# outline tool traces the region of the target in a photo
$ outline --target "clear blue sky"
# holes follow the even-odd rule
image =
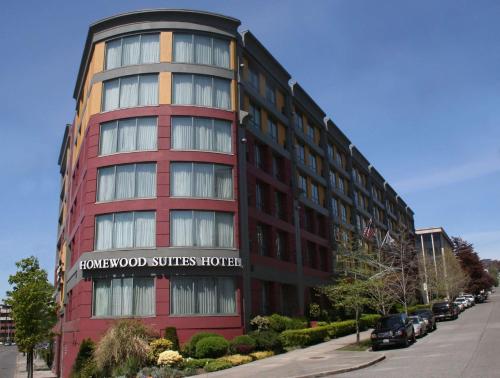
[[[188,8],[214,11],[239,18],[242,22],[241,30],[250,29],[339,126],[413,208],[417,227],[443,226],[450,235],[459,235],[474,243],[481,258],[500,258],[500,1],[434,1],[367,0],[321,1],[106,1],[90,0],[74,1],[5,1],[0,12],[0,41],[2,48],[0,63],[0,169],[3,178],[0,187],[0,298],[8,287],[6,278],[15,271],[14,261],[34,253],[52,277],[55,255],[59,184],[57,158],[65,124],[72,121],[74,114],[73,88],[89,24],[99,19],[125,11],[148,8]]]

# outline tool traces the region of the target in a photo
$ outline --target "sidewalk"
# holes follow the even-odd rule
[[[34,367],[33,378],[54,378],[56,377],[48,368],[44,361],[39,359],[35,359],[34,363]],[[14,378],[27,378],[26,365],[26,357],[22,353],[18,353],[16,361],[16,370]]]
[[[354,334],[302,349],[298,349],[290,352],[268,358],[225,370],[221,371],[197,376],[214,378],[219,377],[236,377],[241,378],[252,377],[293,378],[320,377],[355,370],[377,363],[385,358],[384,353],[374,352],[358,352],[338,351],[337,349],[341,348],[356,341],[356,335]],[[366,339],[370,337],[371,329],[361,333],[361,340]]]

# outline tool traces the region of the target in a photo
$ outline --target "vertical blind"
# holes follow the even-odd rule
[[[154,247],[156,244],[156,225],[155,212],[151,211],[143,211],[139,212],[123,212],[100,215],[96,216],[96,235],[95,250],[103,250],[129,248],[141,248]]]
[[[222,248],[232,248],[234,245],[233,214],[223,212],[182,210],[180,211],[170,211],[171,233],[171,246],[215,247]]]
[[[103,112],[121,108],[127,108],[131,107],[157,105],[158,103],[158,74],[146,74],[142,75],[138,75],[122,77],[104,82],[104,88],[102,108]]]
[[[106,43],[106,70],[124,66],[142,64],[155,63],[159,62],[160,53],[159,34],[140,34],[112,40]]]
[[[141,150],[153,150],[157,148],[157,117],[140,117],[108,122],[101,124],[100,133],[100,155],[105,155],[120,152],[127,152]]]
[[[201,315],[224,314],[236,314],[236,291],[234,279],[229,277],[184,277],[184,276],[171,277],[171,313],[175,315]]]
[[[201,75],[181,74],[174,74],[173,83],[173,103],[179,105],[195,105],[207,107],[211,107],[229,110],[231,107],[230,80]]]
[[[174,33],[174,62],[185,63],[191,63],[208,65],[212,65],[224,68],[230,68],[230,54],[229,41],[208,36],[188,34]]]
[[[152,163],[144,163],[142,164],[135,164],[121,165],[99,168],[98,173],[98,180],[97,201],[109,201],[134,198],[150,198],[156,196],[156,164]]]
[[[126,316],[145,316],[154,315],[155,309],[154,280],[151,278],[126,277],[128,278],[99,279],[94,281],[93,310],[93,315],[98,317],[101,316],[113,317]]]
[[[189,117],[172,117],[172,148],[182,150],[194,150],[211,151],[229,153],[232,151],[231,125],[230,121],[218,120],[209,118]]]
[[[229,166],[215,164],[193,163],[171,163],[171,196],[182,197],[215,198],[222,199],[231,199],[233,186],[232,183],[232,168]]]

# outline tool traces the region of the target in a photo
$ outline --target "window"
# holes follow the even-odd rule
[[[343,167],[344,167],[344,159],[342,155],[338,152],[336,150],[335,155],[335,160],[338,166]]]
[[[314,127],[310,125],[307,126],[307,131],[306,136],[309,140],[314,142],[314,133],[315,135]]]
[[[282,260],[286,260],[286,236],[284,232],[279,231],[277,232],[276,233],[275,246],[276,252],[276,256],[277,258]]]
[[[280,179],[281,177],[281,169],[282,163],[281,158],[275,155],[273,155],[272,158],[272,174],[276,179]]]
[[[256,144],[254,146],[254,160],[255,166],[260,167],[258,168],[264,169],[263,153],[262,148],[260,145]]]
[[[230,63],[229,40],[225,40],[202,35],[174,33],[174,45],[173,58],[174,62],[183,63],[190,63],[216,66],[224,68],[230,68]]]
[[[171,279],[171,315],[204,315],[227,314],[236,314],[236,288],[234,279],[230,277],[225,277],[173,276]]]
[[[231,107],[230,84],[230,80],[201,75],[181,74],[174,74],[173,81],[173,104],[182,105],[193,105],[217,108],[229,110]]]
[[[359,206],[359,196],[357,191],[354,191],[353,195],[354,197],[354,202],[356,206]]]
[[[341,207],[341,219],[343,223],[347,223],[347,210],[345,206],[345,205],[342,204]]]
[[[358,215],[356,215],[356,225],[358,230],[362,230],[362,226],[361,217]]]
[[[337,199],[333,198],[331,200],[332,212],[334,217],[337,218],[338,218],[339,213],[338,212],[338,203]]]
[[[331,144],[327,144],[327,153],[328,157],[332,162],[334,159],[334,149],[332,145]]]
[[[264,208],[264,189],[263,184],[259,183],[256,183],[256,189],[255,202],[256,208],[262,211]]]
[[[150,316],[155,314],[155,296],[154,279],[149,277],[126,277],[124,278],[100,279],[94,280],[93,295],[93,316],[100,317],[139,316]]]
[[[316,156],[312,153],[309,153],[308,160],[308,164],[311,169],[315,172],[316,172],[317,168]]]
[[[104,82],[103,89],[103,96],[102,111],[109,111],[121,108],[127,108],[141,106],[147,106],[158,105],[158,74],[147,74],[143,75],[138,75],[122,77]]]
[[[250,66],[248,71],[249,75],[249,82],[252,87],[258,91],[260,86],[259,79],[259,75],[257,71],[252,67]]]
[[[226,165],[184,162],[180,163],[171,163],[171,182],[170,184],[172,197],[190,197],[205,198],[232,199],[233,195],[233,188],[232,167]]]
[[[266,80],[265,96],[268,101],[273,104],[276,104],[276,97],[275,88]]]
[[[112,40],[106,42],[106,70],[124,66],[142,64],[155,63],[159,62],[160,54],[159,34],[140,34]]]
[[[305,149],[303,145],[299,143],[296,144],[297,157],[300,162],[304,164],[305,160]]]
[[[307,192],[307,181],[305,177],[301,175],[299,175],[298,178],[298,188],[303,192],[301,193],[306,194]]]
[[[96,216],[96,237],[95,250],[101,250],[132,248],[142,248],[155,247],[156,243],[156,225],[155,212],[150,212],[125,212],[106,214]]]
[[[336,187],[336,176],[335,172],[334,172],[330,170],[329,172],[329,176],[331,187],[334,188]]]
[[[260,108],[256,106],[252,103],[250,103],[249,110],[249,114],[251,115],[251,119],[250,121],[251,125],[260,130],[261,128],[261,113]]]
[[[132,164],[111,166],[98,169],[97,202],[110,201],[137,198],[151,198],[156,196],[156,163],[142,164]]]
[[[276,123],[273,119],[269,118],[268,119],[268,132],[271,138],[272,139],[276,142],[278,142],[278,128]]]
[[[106,155],[116,153],[135,151],[142,151],[155,150],[157,147],[157,117],[143,117],[141,118],[133,118],[103,123],[100,128],[100,155]]]
[[[233,219],[233,214],[229,213],[208,211],[190,211],[183,210],[181,211],[171,211],[171,246],[178,246],[206,247],[227,248],[233,248],[234,244]]]
[[[338,182],[338,188],[341,193],[345,193],[344,179],[339,177]]]
[[[264,256],[268,256],[269,254],[268,247],[267,243],[268,237],[267,227],[265,225],[261,224],[257,224],[256,230],[257,238],[257,246],[259,255]]]
[[[275,191],[275,216],[280,219],[284,219],[285,218],[284,205],[285,200],[284,196],[285,195],[278,191]]]
[[[228,121],[209,118],[189,117],[172,117],[172,149],[181,150],[195,150],[228,153],[232,152],[232,146],[231,123]]]
[[[311,197],[312,201],[318,204],[319,204],[319,192],[318,185],[313,183],[312,185],[311,183]]]
[[[303,125],[303,117],[301,113],[297,112],[295,115],[295,124],[296,128],[297,128],[303,131],[304,130]]]

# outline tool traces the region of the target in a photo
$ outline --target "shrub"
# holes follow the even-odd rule
[[[211,358],[215,358],[223,356],[228,352],[229,344],[225,338],[221,336],[210,336],[200,339],[196,344],[196,352],[195,354],[197,358],[205,358],[209,357]]]
[[[321,309],[318,303],[311,303],[309,306],[309,315],[312,320],[314,320],[318,319],[321,315]]]
[[[168,350],[172,350],[173,344],[170,340],[163,338],[159,338],[161,339],[156,339],[150,342],[149,344],[150,348],[150,352],[148,355],[148,359],[150,363],[156,364],[158,360],[158,358],[161,352]]]
[[[170,366],[170,367],[179,365],[183,361],[183,357],[176,351],[171,350],[167,350],[165,351],[160,353],[157,362],[158,365],[165,366]]]
[[[170,367],[166,366],[160,367],[146,367],[140,370],[136,376],[136,378],[180,378],[194,374],[189,370],[185,371],[181,371],[175,368]]]
[[[238,354],[228,356],[222,357],[218,359],[220,361],[224,361],[229,362],[232,366],[236,366],[251,362],[254,360],[249,356]]]
[[[279,334],[274,331],[270,330],[263,331],[254,331],[248,334],[255,339],[257,347],[255,348],[258,350],[271,350],[279,354],[282,350],[282,346],[281,342],[278,337]]]
[[[327,333],[330,338],[336,338],[354,333],[356,332],[356,324],[355,320],[346,320],[344,321],[334,322],[327,325]]]
[[[367,314],[360,317],[361,328],[364,329],[370,328],[374,328],[377,322],[381,317],[381,315],[377,314]]]
[[[210,362],[205,366],[204,370],[207,372],[213,372],[225,369],[233,367],[232,366],[232,364],[226,361],[219,360],[215,360]]]
[[[242,354],[248,354],[254,351],[256,347],[256,343],[255,339],[248,335],[240,335],[242,336],[237,336],[231,340],[230,345],[231,350],[233,353]]]
[[[277,314],[273,314],[268,317],[269,323],[269,328],[279,333],[291,329],[302,329],[307,327],[307,321],[304,319],[296,318],[292,318],[284,316]]]
[[[172,350],[179,350],[179,341],[176,329],[175,327],[167,327],[165,330],[164,338],[171,341],[172,343]]]
[[[188,359],[184,359],[182,366],[185,368],[193,368],[195,369],[204,368],[206,364],[212,361],[214,361],[214,359],[210,358],[199,359],[191,358],[186,358]]]
[[[287,347],[304,346],[316,344],[323,341],[328,335],[327,330],[327,326],[322,327],[318,327],[295,330],[286,330],[280,334],[279,338],[283,346]]]
[[[98,370],[94,359],[92,358],[88,358],[83,364],[81,368],[80,373],[77,377],[72,375],[72,377],[85,378],[94,377],[98,376]]]
[[[93,356],[93,352],[95,348],[95,343],[90,339],[85,339],[81,342],[78,353],[71,371],[71,377],[78,378],[82,376],[82,371],[85,366],[92,360]]]
[[[270,351],[258,351],[250,354],[250,358],[251,356],[254,360],[258,360],[270,357],[274,355],[274,352]]]
[[[266,317],[265,317],[258,315],[257,316],[250,320],[250,323],[253,328],[258,330],[260,331],[269,329],[270,324],[270,320]]]
[[[221,336],[219,335],[214,333],[204,332],[199,332],[192,336],[190,340],[183,346],[182,354],[187,356],[194,357],[196,356],[196,346],[197,342],[204,338],[208,337],[217,336]]]

